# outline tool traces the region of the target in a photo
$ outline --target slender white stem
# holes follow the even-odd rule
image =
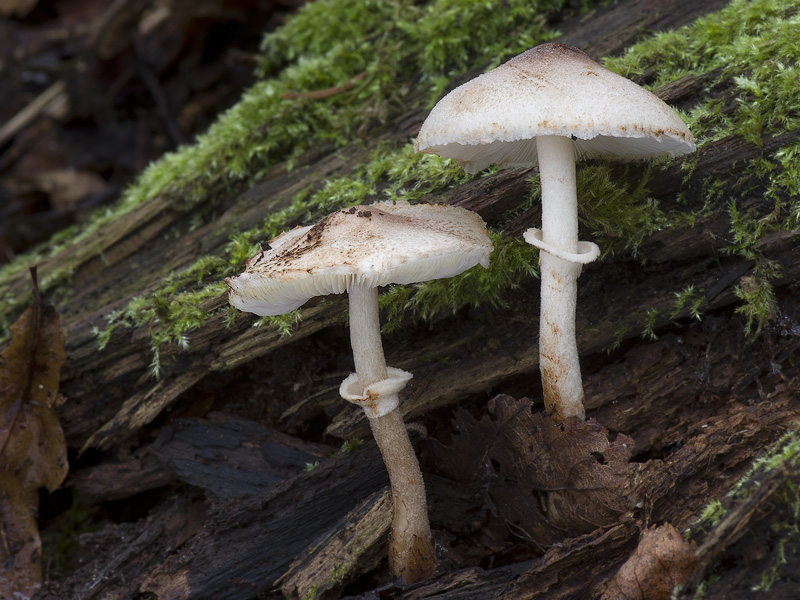
[[[378,445],[389,473],[393,500],[393,517],[389,553],[390,568],[395,577],[403,576],[408,584],[431,576],[436,570],[436,559],[427,511],[427,503],[423,477],[400,412],[395,409],[383,416],[368,419],[375,439]],[[349,300],[350,330],[356,373],[362,389],[388,377],[380,335],[377,289],[354,285],[348,288]]]
[[[577,292],[577,280],[581,271],[581,265],[542,251],[540,255],[541,287],[540,332],[540,369],[542,377],[545,406],[560,421],[572,415],[584,419],[583,390],[575,331]],[[571,138],[559,136],[537,136],[537,150],[542,191],[542,238],[544,242],[569,253],[578,253],[578,222],[574,147]]]
[[[349,302],[349,318],[351,342],[356,372],[358,376],[360,385],[364,388],[387,378],[386,364],[381,340],[377,288],[357,285],[352,285],[348,288]]]

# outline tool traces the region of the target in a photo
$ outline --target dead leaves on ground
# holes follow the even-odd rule
[[[57,402],[60,370],[66,358],[64,335],[57,312],[52,306],[45,305],[39,295],[33,268],[34,302],[11,327],[13,339],[0,355],[0,518],[1,528],[0,559],[2,574],[0,581],[0,599],[30,596],[41,583],[41,547],[36,518],[41,486],[53,492],[64,479],[68,471],[67,453],[64,435],[55,412]]]
[[[609,443],[607,431],[594,421],[569,420],[561,426],[546,415],[531,412],[531,401],[502,395],[490,400],[489,415],[477,421],[464,409],[457,413],[455,425],[458,431],[450,446],[434,446],[437,467],[442,475],[468,485],[485,489],[492,507],[514,532],[542,551],[559,541],[618,524],[633,507],[627,493],[627,483],[633,466],[629,462],[634,441],[622,434]]]
[[[643,526],[646,517],[635,512],[640,492],[636,486],[640,466],[630,462],[634,441],[621,433],[609,440],[609,432],[593,420],[583,422],[573,418],[560,425],[547,415],[532,412],[531,401],[502,395],[490,400],[487,415],[476,421],[465,409],[458,412],[454,423],[457,432],[448,446],[434,444],[432,448],[440,474],[480,491],[485,499],[487,509],[501,518],[515,536],[522,538],[544,555],[527,576],[539,591],[549,590],[556,597],[568,597],[573,590],[563,569],[576,562],[595,561],[601,545],[605,554],[619,555]],[[695,546],[684,539],[672,525],[643,530],[638,546],[603,591],[602,600],[667,600],[676,586],[685,583],[697,565]],[[610,566],[599,560],[597,567],[601,572]]]

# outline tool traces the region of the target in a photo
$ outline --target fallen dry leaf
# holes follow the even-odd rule
[[[455,424],[458,431],[450,446],[433,446],[440,474],[487,491],[497,511],[516,533],[543,549],[568,537],[589,533],[597,529],[616,525],[631,508],[626,490],[632,466],[628,463],[634,442],[625,435],[618,435],[612,444],[608,439],[608,432],[594,421],[569,420],[561,425],[542,413],[532,413],[530,400],[501,395],[491,399],[489,406],[490,415],[476,420],[464,409],[457,413]]]
[[[0,579],[0,600],[30,596],[41,584],[41,546],[36,519],[41,486],[53,492],[65,478],[68,468],[66,445],[63,432],[55,412],[60,370],[65,360],[65,340],[57,312],[52,306],[44,305],[39,295],[33,268],[34,302],[11,327],[13,339],[0,355],[0,516],[2,543],[0,547],[0,561],[2,572]]]
[[[697,565],[695,545],[689,542],[669,523],[659,527],[646,530],[642,533],[639,543],[636,549],[610,582],[600,600],[669,600],[675,587],[686,582]]]
[[[38,172],[33,178],[33,185],[38,189],[48,194],[51,206],[56,209],[66,211],[73,210],[78,202],[90,196],[101,193],[107,190],[109,186],[107,182],[98,175],[89,171],[84,171],[68,169],[51,169]]]

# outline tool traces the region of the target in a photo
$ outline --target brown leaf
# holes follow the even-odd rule
[[[477,421],[464,410],[456,414],[457,434],[449,447],[433,446],[442,475],[488,490],[497,511],[519,535],[540,546],[548,546],[570,536],[579,535],[616,524],[630,510],[630,502],[626,494],[628,476],[632,468],[629,463],[633,441],[625,435],[618,435],[613,443],[608,442],[608,432],[594,421],[583,422],[575,419],[559,424],[545,415],[532,413],[530,399],[519,400],[502,395],[490,400],[489,415]]]
[[[54,307],[42,303],[36,284],[35,269],[31,269],[34,282],[34,302],[11,327],[13,339],[0,355],[0,518],[3,543],[0,547],[0,557],[3,573],[0,600],[15,594],[31,595],[41,582],[41,545],[35,516],[38,509],[38,491],[42,486],[53,492],[65,478],[68,468],[65,438],[55,411],[60,370],[66,356],[63,331]]]
[[[546,491],[546,510],[549,520],[559,526],[580,534],[588,533],[598,528],[613,526],[630,507],[625,491],[628,473],[632,470],[629,461],[634,443],[632,439],[622,434],[617,435],[613,443],[609,443],[607,431],[594,420],[582,421],[575,418],[558,425],[551,417],[538,413],[532,415],[528,427],[532,427],[531,440],[516,449],[522,459],[519,470],[535,489]]]
[[[675,587],[685,583],[695,568],[697,563],[694,544],[687,542],[671,524],[666,524],[659,527],[646,530],[642,533],[638,547],[620,569],[611,581],[602,596],[602,600],[669,600]]]
[[[85,198],[105,191],[109,187],[107,182],[96,174],[89,171],[84,171],[68,169],[50,169],[37,172],[33,178],[36,187],[49,195],[51,206],[55,209],[67,211],[74,209],[76,204]]]

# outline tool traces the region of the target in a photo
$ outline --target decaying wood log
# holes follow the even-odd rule
[[[216,219],[192,231],[190,211],[157,197],[44,262],[44,269],[72,269],[74,292],[62,309],[69,355],[60,386],[67,399],[59,413],[78,467],[68,479],[83,498],[96,503],[126,502],[143,507],[128,522],[112,524],[80,538],[87,557],[63,582],[49,582],[40,598],[230,599],[277,598],[549,598],[597,597],[637,545],[642,530],[667,521],[683,532],[711,499],[722,496],[747,472],[754,457],[797,426],[800,382],[800,268],[798,231],[775,231],[758,242],[761,259],[783,265],[774,283],[776,322],[755,338],[745,336],[735,286],[755,272],[757,260],[722,251],[729,244],[730,216],[703,212],[692,222],[647,236],[634,255],[624,247],[584,269],[579,286],[577,326],[590,426],[609,433],[609,444],[626,444],[624,498],[612,507],[615,519],[578,532],[556,522],[548,499],[574,489],[548,489],[486,456],[475,468],[475,480],[460,478],[439,463],[453,457],[465,422],[492,417],[491,408],[505,398],[530,415],[542,411],[538,366],[538,281],[528,277],[504,295],[505,306],[466,309],[384,336],[387,363],[414,373],[400,407],[408,419],[423,419],[430,437],[418,441],[441,568],[435,577],[410,587],[390,580],[384,561],[389,518],[386,471],[372,441],[347,454],[323,443],[370,436],[362,414],[340,400],[337,386],[350,370],[344,299],[335,297],[310,302],[288,338],[239,314],[231,324],[217,314],[191,335],[187,349],[171,343],[160,347],[161,379],[148,372],[152,356],[149,328],[117,329],[101,352],[92,329],[103,327],[107,315],[204,254],[221,254],[232,233],[254,227],[269,213],[288,206],[301,190],[318,189],[326,179],[350,173],[379,141],[401,144],[415,135],[426,113],[397,114],[365,148],[315,149],[291,172],[276,167],[253,189],[210,190],[203,208],[216,213]],[[562,39],[597,56],[622,52],[644,30],[674,29],[726,4],[723,0],[699,4],[689,0],[625,0],[597,9],[595,18],[561,22]],[[729,171],[736,165],[800,140],[800,131],[765,138],[761,147],[734,136],[707,143],[689,179],[677,166],[648,170],[650,195],[666,209],[682,204],[703,206],[702,182]],[[514,237],[539,222],[536,206],[503,223],[503,215],[527,199],[531,170],[505,170],[436,192],[428,200],[475,209],[492,227]],[[681,107],[704,93],[708,78],[686,76],[657,92]],[[718,556],[734,551],[735,526],[705,550],[703,568],[710,573]],[[551,538],[536,537],[520,514],[530,504],[550,526]],[[692,287],[704,293],[700,306],[675,308],[675,292]],[[762,210],[764,200],[757,190],[740,202],[741,211]],[[634,165],[616,170],[628,182],[644,177],[645,167]],[[224,295],[203,302],[201,309],[214,312],[227,303]],[[172,227],[188,231],[173,245],[168,234]],[[582,457],[606,467],[604,454]],[[10,283],[10,292],[22,295],[22,280]]]
[[[104,463],[81,470],[70,480],[70,484],[95,501],[105,501],[123,499],[179,481],[198,488],[215,497],[222,498],[241,498],[269,490],[286,479],[299,474],[319,461],[337,453],[335,448],[303,441],[247,420],[219,413],[210,413],[206,419],[177,419],[162,430],[156,442],[138,450],[136,455],[125,461]]]
[[[709,497],[721,495],[748,470],[755,449],[767,447],[794,426],[800,405],[798,367],[774,371],[767,356],[782,364],[800,348],[798,337],[759,341],[772,352],[759,351],[761,372],[725,381],[709,381],[683,364],[703,348],[717,348],[710,355],[716,365],[729,364],[742,350],[741,334],[718,321],[693,324],[679,334],[667,334],[644,354],[635,346],[587,378],[587,386],[605,401],[597,416],[612,429],[637,422],[628,415],[646,416],[659,439],[684,444],[665,458],[658,440],[646,445],[631,480],[639,508],[623,523],[543,548],[520,537],[517,523],[504,520],[510,513],[491,489],[503,482],[488,477],[478,488],[430,474],[428,480],[433,530],[443,550],[443,574],[409,589],[389,586],[379,593],[381,598],[569,597],[590,587],[599,593],[605,580],[634,548],[642,525],[669,521],[681,530],[689,526]],[[171,556],[162,548],[159,555],[166,563],[154,571],[137,563],[125,571],[127,595],[145,589],[163,598],[251,598],[281,584],[288,597],[303,597],[315,584],[323,597],[332,597],[350,578],[369,571],[384,554],[390,514],[386,505],[387,479],[374,445],[370,442],[359,452],[325,460],[311,471],[277,484],[272,490],[235,502],[230,500],[206,502],[202,529]],[[237,429],[259,439],[258,426],[217,416],[212,422],[190,422],[190,428]],[[115,551],[111,569],[129,559],[132,550],[150,547],[155,540],[145,537]],[[210,467],[198,464],[189,479],[214,494],[217,479],[197,478]],[[669,382],[669,387],[654,387],[650,396],[629,391],[650,382]],[[505,555],[525,558],[508,567],[485,568]],[[459,547],[481,530],[485,544],[468,551]],[[439,470],[424,443],[420,449],[428,472]],[[705,410],[681,416],[687,409],[686,398],[696,398]],[[258,472],[241,471],[242,486],[268,469],[260,466]],[[161,517],[165,528],[175,514],[169,511]],[[186,456],[182,441],[178,450],[161,453]],[[215,468],[233,475],[228,466],[220,461]],[[231,450],[231,463],[245,465]],[[643,399],[639,410],[632,404],[634,397]],[[247,434],[238,440],[248,450]],[[200,445],[205,438],[187,437]],[[339,568],[325,568],[334,559]]]
[[[210,372],[226,371],[265,355],[290,341],[273,333],[249,328],[249,317],[242,316],[230,330],[216,317],[191,336],[189,351],[173,346],[161,347],[162,379],[155,382],[147,370],[152,359],[147,330],[115,334],[104,351],[98,353],[93,328],[103,328],[107,313],[123,306],[134,295],[147,294],[166,276],[189,265],[201,253],[220,253],[231,233],[255,226],[266,213],[285,207],[299,190],[337,175],[346,174],[365,152],[348,149],[334,155],[324,155],[288,173],[276,168],[254,189],[224,194],[209,189],[209,201],[220,218],[182,236],[180,246],[170,246],[168,233],[171,228],[185,229],[192,216],[158,198],[143,204],[119,221],[109,224],[94,236],[41,263],[42,272],[65,267],[74,270],[70,300],[62,309],[70,359],[64,369],[62,389],[70,399],[61,412],[69,444],[86,449],[95,446],[105,449],[121,444]],[[579,45],[590,54],[620,53],[635,31],[674,27],[692,21],[699,9],[687,0],[671,0],[655,11],[650,2],[639,0],[621,3],[582,23],[571,23],[561,41]],[[520,202],[526,192],[525,174],[502,172],[494,178],[476,180],[430,201],[448,201],[476,210],[488,220]],[[305,309],[303,322],[295,328],[292,342],[343,320],[341,307]],[[405,114],[391,132],[377,138],[407,140],[415,134],[427,113]],[[488,385],[509,373],[536,371],[535,353],[519,352],[520,364],[484,368],[498,374]],[[668,196],[680,180],[677,172],[668,172],[652,186],[656,196],[662,188]],[[604,322],[610,331],[594,337],[600,347],[607,346],[625,323],[606,318]],[[512,235],[534,223],[536,215],[524,215],[504,229]],[[720,166],[749,157],[758,149],[746,147],[727,157]],[[21,296],[25,293],[24,278],[11,282],[9,291]],[[484,386],[475,381],[459,387],[459,393],[470,393]],[[720,1],[704,4],[703,11],[711,11],[726,3]],[[716,155],[733,152],[728,143],[723,140]],[[419,415],[420,409],[413,401],[404,412]],[[591,275],[588,269],[581,279],[581,288],[585,288]],[[203,307],[209,311],[224,302],[222,298]],[[452,395],[439,404],[453,403]]]
[[[197,494],[186,493],[181,495],[172,495],[163,502],[159,503],[142,522],[129,522],[109,524],[100,531],[80,534],[79,540],[87,566],[79,569],[63,581],[51,581],[37,597],[43,600],[60,600],[64,598],[81,598],[85,600],[98,600],[112,596],[133,598],[132,586],[142,575],[158,567],[163,560],[199,532],[207,517],[204,502]]]
[[[341,519],[363,500],[388,486],[388,479],[376,446],[370,445],[350,455],[344,455],[318,466],[309,473],[290,479],[268,493],[243,502],[220,505],[201,531],[185,544],[181,551],[168,558],[163,565],[148,573],[140,589],[154,594],[161,599],[194,598],[247,599],[268,591],[290,568],[295,559],[307,550],[310,540],[329,538],[338,534],[328,530],[342,526]]]
[[[313,596],[320,598],[337,598],[341,589],[358,575],[371,571],[387,556],[386,538],[389,533],[392,515],[390,489],[385,489],[374,494],[359,504],[338,523],[328,531],[324,539],[311,545],[275,583],[287,599],[298,600]]]
[[[161,460],[146,451],[142,451],[136,456],[124,461],[111,461],[77,471],[69,480],[68,484],[76,489],[81,496],[91,502],[104,502],[125,499],[157,488],[175,483],[177,479],[171,468]]]
[[[179,419],[162,431],[152,450],[154,454],[171,467],[180,481],[205,490],[209,493],[222,498],[239,498],[256,495],[277,485],[284,480],[294,476],[335,452],[334,448],[302,441],[277,431],[267,429],[253,422],[211,412],[207,420]]]
[[[704,499],[730,487],[731,480],[737,480],[749,467],[752,457],[751,441],[757,439],[766,446],[778,439],[782,433],[793,428],[800,405],[795,390],[799,380],[795,371],[789,385],[783,385],[771,395],[771,402],[749,405],[736,403],[726,404],[727,413],[693,424],[685,439],[691,442],[665,460],[653,459],[638,466],[633,480],[640,483],[635,491],[642,505],[636,519],[582,536],[570,538],[549,548],[542,558],[494,569],[474,567],[454,571],[407,589],[392,589],[380,592],[380,598],[404,599],[519,598],[549,598],[599,597],[607,580],[635,546],[643,523],[671,522],[680,530],[686,529],[697,516],[697,506],[704,506]],[[751,500],[738,512],[730,514],[731,526],[735,527],[736,515],[747,512],[755,506]],[[735,438],[728,437],[730,420],[736,422],[739,433]],[[708,468],[711,463],[720,468],[710,478]],[[366,600],[375,597],[371,592],[356,597]],[[434,510],[431,515],[441,514]]]
[[[375,567],[386,555],[386,537],[391,519],[388,477],[374,443],[348,454],[324,459],[317,447],[244,421],[218,415],[209,421],[195,421],[178,424],[177,443],[170,435],[150,452],[172,463],[172,468],[193,487],[178,495],[169,494],[170,498],[140,522],[110,526],[99,532],[83,535],[81,543],[95,552],[89,564],[65,582],[81,599],[103,598],[112,591],[120,597],[132,597],[147,590],[158,594],[158,598],[251,598],[282,583],[287,590],[307,591],[310,586],[332,594],[351,579]],[[119,498],[123,492],[113,481],[102,491],[95,476],[74,484],[104,499]],[[320,463],[308,472],[297,463],[305,457],[318,458]],[[43,598],[66,598],[57,586]],[[212,432],[216,430],[221,436],[197,437],[201,431]],[[284,479],[275,478],[282,470]],[[140,491],[129,486],[129,493]],[[191,464],[185,458],[193,454]],[[345,561],[337,553],[345,552]]]

